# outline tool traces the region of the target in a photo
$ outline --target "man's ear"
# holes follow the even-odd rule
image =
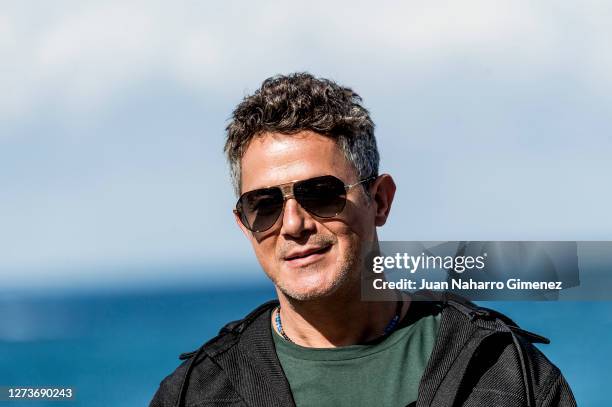
[[[375,226],[382,226],[385,224],[390,212],[396,189],[395,183],[392,177],[388,174],[381,174],[376,180],[372,186],[370,192],[375,204]]]

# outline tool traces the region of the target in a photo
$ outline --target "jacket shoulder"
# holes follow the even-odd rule
[[[279,304],[275,299],[259,306],[242,319],[230,322],[224,325],[216,336],[210,339],[196,350],[190,352],[182,353],[179,357],[183,362],[170,374],[164,378],[150,403],[149,407],[168,407],[177,405],[182,392],[189,388],[189,399],[195,398],[205,405],[217,405],[221,402],[225,405],[240,404],[242,400],[234,390],[232,384],[221,368],[213,361],[213,357],[230,349],[236,344],[239,334],[255,319],[267,310]]]
[[[191,360],[187,360],[182,363],[169,375],[162,380],[158,389],[150,403],[149,407],[169,407],[182,404],[177,404],[183,388],[189,389],[189,400],[198,400],[201,406],[210,406],[222,404],[228,406],[234,404],[238,405],[242,402],[238,394],[234,391],[231,383],[222,371],[210,358],[203,356],[197,360],[193,368],[193,373],[186,377],[186,372],[188,371]]]
[[[467,405],[485,405],[508,406],[513,405],[532,406],[577,406],[568,384],[560,371],[532,342],[525,338],[517,335],[513,338],[512,334],[497,334],[490,337],[491,341],[480,347],[469,364],[462,380],[463,394],[459,397]]]
[[[524,351],[527,368],[524,371],[527,376],[527,380],[531,381],[535,400],[538,406],[576,406],[576,402],[568,383],[559,368],[539,349],[524,338],[519,337],[518,340],[520,347],[517,352]]]
[[[477,405],[481,402],[489,405],[572,406],[576,404],[570,388],[560,370],[534,344],[546,344],[551,343],[547,338],[521,328],[510,318],[495,310],[479,306],[460,297],[448,295],[440,301],[457,328],[461,325],[467,330],[482,336],[486,336],[472,356],[461,379],[462,384],[459,399]]]

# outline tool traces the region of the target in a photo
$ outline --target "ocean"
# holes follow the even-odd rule
[[[53,406],[122,407],[147,406],[162,379],[179,365],[179,353],[194,350],[211,337],[228,321],[239,319],[260,303],[273,298],[275,294],[271,285],[259,285],[252,287],[191,287],[187,289],[74,293],[48,295],[0,295],[0,386],[36,386],[71,387],[75,389],[76,399],[68,401],[0,401],[0,406]],[[562,370],[573,389],[580,406],[610,406],[612,398],[607,392],[612,378],[609,368],[612,357],[612,302],[489,302],[482,305],[503,311],[525,328],[551,338],[551,345],[537,345]]]

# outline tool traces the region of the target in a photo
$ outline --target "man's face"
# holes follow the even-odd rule
[[[362,186],[356,186],[348,192],[346,205],[343,211],[334,218],[322,219],[310,214],[300,206],[294,198],[290,198],[285,202],[284,209],[275,225],[267,231],[256,233],[249,232],[238,220],[239,225],[252,244],[257,257],[264,270],[280,291],[289,297],[304,300],[325,297],[342,288],[354,288],[359,282],[361,242],[374,240],[376,236],[375,223],[375,203],[367,197]],[[305,131],[291,135],[267,133],[252,140],[242,158],[241,193],[257,189],[324,175],[333,175],[349,185],[359,181],[356,171],[346,159],[334,140],[311,131]]]

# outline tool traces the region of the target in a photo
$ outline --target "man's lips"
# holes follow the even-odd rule
[[[306,265],[319,259],[324,256],[324,254],[328,252],[332,245],[327,245],[322,247],[312,247],[304,249],[296,250],[291,252],[284,257],[284,261],[285,261],[291,265],[298,266]]]

